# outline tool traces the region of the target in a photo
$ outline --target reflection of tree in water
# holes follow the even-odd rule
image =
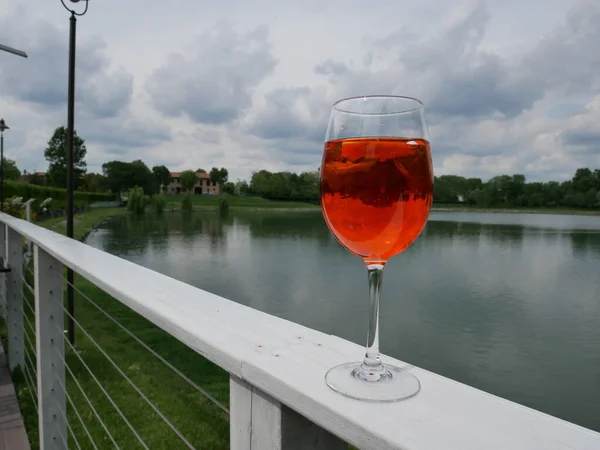
[[[580,257],[589,256],[591,253],[596,254],[600,254],[600,232],[594,231],[575,231],[570,233],[571,244],[574,255]]]
[[[200,236],[207,237],[210,241],[211,248],[215,249],[223,246],[227,236],[224,230],[224,225],[232,222],[232,218],[222,218],[212,213],[188,213],[174,212],[159,216],[152,214],[138,215],[128,215],[110,222],[107,227],[111,232],[108,239],[103,243],[103,249],[109,253],[123,255],[142,253],[147,249],[151,248],[160,253],[168,250],[170,237],[179,236],[185,244],[191,245]]]
[[[167,251],[168,247],[168,238],[172,224],[169,220],[165,220],[163,216],[157,216],[152,219],[153,225],[151,229],[150,242],[151,247],[159,254],[162,254]]]
[[[111,234],[104,244],[103,249],[107,252],[112,254],[125,255],[143,252],[148,247],[155,224],[143,216],[132,215],[121,216],[118,220],[113,220],[106,226],[111,230]]]
[[[214,250],[224,247],[226,242],[226,234],[223,227],[227,223],[228,219],[213,213],[193,213],[184,213],[179,215],[179,229],[183,238],[184,242],[191,244],[199,238],[208,238],[211,249]]]
[[[310,212],[302,212],[288,211],[284,212],[263,212],[251,214],[241,214],[235,216],[239,223],[248,225],[253,238],[287,239],[291,238],[306,239],[314,239],[325,245],[337,243],[327,227],[320,211]]]
[[[482,224],[478,223],[443,221],[429,221],[421,234],[422,237],[426,238],[452,238],[456,236],[463,236],[472,238],[480,236],[482,227]]]
[[[522,245],[525,227],[517,225],[508,225],[486,224],[470,222],[440,221],[429,221],[421,234],[422,240],[433,239],[437,242],[448,239],[459,239],[462,241],[474,241],[479,242],[482,237],[487,238],[505,245],[513,244],[517,246]]]
[[[503,244],[503,246],[509,246],[512,248],[519,248],[523,243],[523,239],[526,227],[517,225],[506,225],[502,226],[492,225],[483,225],[483,231],[485,235],[491,237],[493,241],[499,242]]]

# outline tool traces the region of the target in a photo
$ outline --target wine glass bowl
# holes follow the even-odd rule
[[[433,179],[431,153],[422,102],[414,98],[394,96],[368,96],[346,99],[335,103],[330,116],[320,174],[321,202],[324,218],[330,230],[343,247],[363,259],[367,265],[370,291],[369,326],[366,355],[363,362],[347,363],[329,370],[326,376],[327,384],[336,391],[353,398],[374,401],[395,401],[415,395],[420,389],[419,381],[409,371],[396,367],[385,366],[380,362],[378,336],[379,303],[383,270],[388,260],[404,250],[417,238],[426,224],[433,197]]]

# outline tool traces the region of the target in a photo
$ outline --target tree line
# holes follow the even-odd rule
[[[470,178],[454,175],[445,175],[434,177],[434,204],[462,204],[486,208],[491,207],[511,208],[518,207],[543,207],[600,208],[600,169],[579,168],[571,179],[563,182],[552,181],[544,182],[526,182],[526,176],[521,174],[496,176],[485,182],[480,178]],[[297,174],[286,172],[271,172],[262,170],[253,173],[248,188],[249,193],[271,199],[314,202],[319,200],[319,171]]]
[[[102,173],[87,173],[87,164],[85,160],[87,149],[84,141],[75,130],[73,143],[74,177],[76,190],[94,193],[117,193],[127,191],[134,187],[140,187],[147,196],[159,193],[161,185],[165,186],[169,184],[171,179],[171,173],[167,167],[162,165],[150,168],[141,160],[130,161],[132,162],[115,160],[107,162],[102,165]],[[47,144],[44,155],[49,165],[44,178],[37,173],[21,173],[14,161],[5,159],[5,179],[10,180],[17,180],[23,175],[29,184],[42,185],[61,188],[66,186],[67,167],[66,146],[67,129],[63,127],[57,127]],[[201,168],[194,170],[186,170],[180,174],[183,189],[192,189],[196,180],[196,173],[208,173],[211,181],[226,187],[233,193],[233,187],[228,185],[228,171],[224,168],[213,167],[209,172]]]
[[[480,207],[545,207],[600,208],[600,169],[579,168],[571,179],[566,181],[527,182],[524,174],[500,175],[484,181],[480,178],[470,178],[454,175],[442,175],[434,178],[434,204],[462,204]],[[85,141],[75,133],[74,144],[74,168],[77,190],[94,193],[124,192],[138,185],[147,196],[158,193],[161,185],[168,185],[170,181],[170,170],[163,165],[150,168],[141,159],[129,162],[114,160],[103,164],[101,174],[87,173]],[[319,202],[319,171],[308,171],[297,174],[290,172],[273,172],[262,170],[253,172],[249,181],[244,180],[230,181],[227,169],[214,167],[208,172],[211,180],[219,184],[223,192],[230,195],[256,195],[267,199],[309,202]],[[29,183],[58,187],[66,186],[66,127],[59,127],[54,132],[44,152],[45,158],[50,163],[44,180],[36,174],[27,174]],[[203,168],[183,171],[179,176],[183,189],[193,189],[197,173],[207,173]],[[4,159],[5,180],[16,180],[22,175],[14,161]]]
[[[446,175],[435,177],[434,186],[434,203],[442,203],[446,204],[459,203],[481,207],[503,207],[507,208],[520,207],[543,207],[600,208],[600,169],[578,168],[571,179],[563,182],[552,181],[544,182],[526,182],[526,176],[521,174],[496,176],[484,183],[480,178],[468,178],[452,175]]]

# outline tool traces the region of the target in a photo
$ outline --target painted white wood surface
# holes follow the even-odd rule
[[[40,446],[40,450],[64,450],[63,436],[68,436],[65,417],[66,413],[66,396],[63,386],[66,386],[64,358],[65,353],[64,332],[63,289],[62,264],[42,249],[35,247],[34,252],[36,346],[37,362],[37,371],[38,415]]]
[[[250,384],[232,375],[230,382],[230,450],[348,450],[348,444],[256,388]]]
[[[23,262],[22,241],[21,236],[16,230],[7,229],[7,250],[8,264],[11,270],[6,274],[7,290],[6,288],[7,302],[7,313],[8,345],[9,367],[12,372],[17,366],[24,367],[24,339],[23,306],[23,291],[22,278]]]
[[[230,376],[230,401],[229,405],[230,413],[230,450],[251,450],[252,416],[252,386],[235,376]]]
[[[492,395],[418,368],[411,369],[421,381],[422,389],[415,397],[397,403],[375,404],[348,399],[332,391],[325,385],[324,376],[327,369],[336,364],[361,358],[364,351],[361,346],[252,309],[204,291],[5,214],[0,214],[0,219],[68,266],[93,282],[119,300],[215,363],[348,442],[365,449],[458,450],[510,449],[515,450],[556,450],[561,449],[600,450],[600,434]],[[383,360],[408,367],[406,363],[383,356]]]

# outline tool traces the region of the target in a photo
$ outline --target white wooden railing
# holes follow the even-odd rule
[[[63,289],[62,267],[67,266],[191,348],[230,373],[230,436],[232,449],[342,449],[351,444],[362,449],[461,450],[506,449],[567,449],[600,450],[600,434],[415,367],[411,368],[421,381],[422,387],[418,396],[396,403],[365,403],[340,396],[325,385],[324,374],[331,366],[359,358],[364,349],[353,343],[258,311],[209,293],[19,219],[0,213],[0,253],[11,270],[3,277],[2,313],[8,321],[8,350],[11,370],[25,364],[25,352],[22,295],[23,237],[34,247],[36,375],[40,449],[65,449],[69,425],[66,421],[65,378],[62,295]],[[385,360],[404,367],[408,364],[384,356]]]

